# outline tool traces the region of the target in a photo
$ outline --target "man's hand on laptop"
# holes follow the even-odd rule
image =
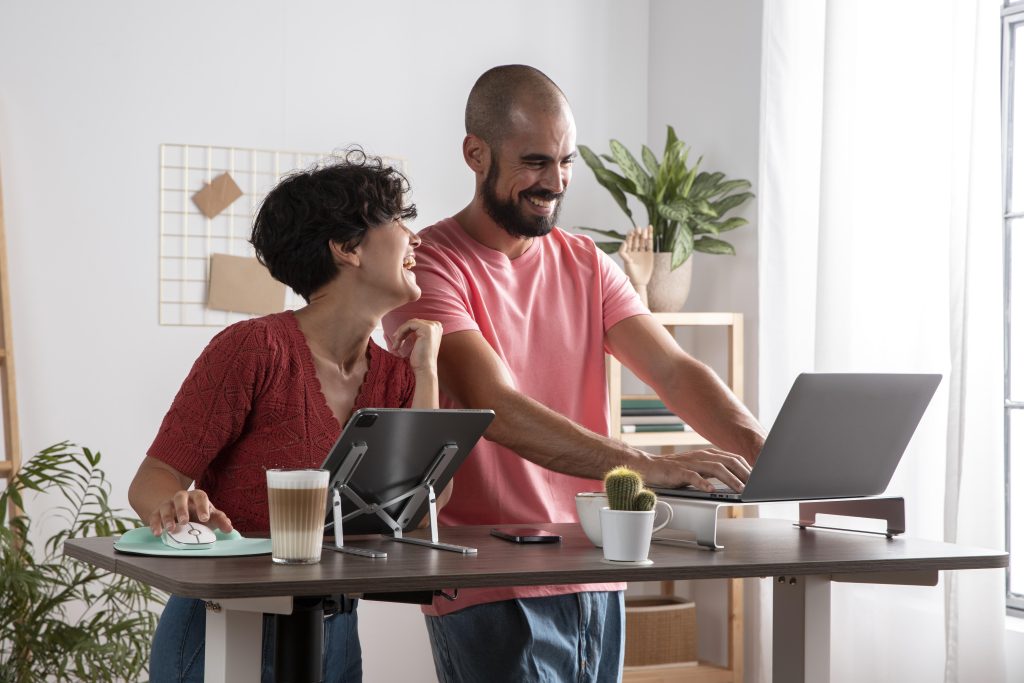
[[[737,492],[742,491],[751,471],[751,465],[742,457],[716,448],[709,448],[660,456],[649,454],[649,460],[642,473],[647,485],[668,488],[681,488],[688,486],[705,491],[714,491],[715,487],[707,478],[716,478]]]

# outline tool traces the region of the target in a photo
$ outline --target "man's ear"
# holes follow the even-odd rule
[[[463,142],[463,150],[464,158],[468,166],[479,176],[485,175],[490,166],[491,160],[491,151],[490,147],[484,140],[473,134],[467,134]]]
[[[360,263],[359,247],[358,246],[348,251],[343,244],[337,241],[332,240],[328,243],[331,251],[332,259],[339,268],[345,266],[358,267]]]

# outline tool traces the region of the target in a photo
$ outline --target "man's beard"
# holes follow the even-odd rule
[[[531,190],[520,194],[527,196],[534,196],[544,200],[555,200],[554,210],[550,216],[536,216],[524,215],[514,200],[505,201],[498,197],[495,188],[498,172],[496,159],[492,158],[491,165],[483,185],[482,193],[483,205],[486,212],[499,226],[514,237],[528,238],[545,236],[552,230],[557,221],[561,206],[562,195],[542,190]]]

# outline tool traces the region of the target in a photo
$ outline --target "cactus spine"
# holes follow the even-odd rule
[[[643,488],[643,482],[639,474],[626,467],[617,467],[606,474],[604,481],[605,490],[608,496],[609,506],[613,510],[638,511],[648,511],[653,509],[656,501],[655,493]]]

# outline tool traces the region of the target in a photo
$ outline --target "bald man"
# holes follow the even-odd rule
[[[443,407],[493,408],[497,418],[456,476],[454,495],[440,517],[444,525],[501,525],[575,521],[574,494],[600,488],[599,479],[614,466],[627,465],[640,472],[651,486],[713,488],[705,477],[715,477],[740,491],[764,439],[763,429],[711,370],[682,351],[641,302],[622,271],[587,237],[564,232],[555,225],[577,154],[575,121],[564,94],[548,77],[533,67],[514,65],[492,68],[479,78],[468,97],[463,155],[476,180],[473,200],[457,214],[421,231],[415,272],[423,297],[384,318],[387,334],[412,317],[441,321],[444,330],[438,362]],[[437,599],[425,612],[440,681],[607,681],[621,678],[624,614],[621,583],[463,590],[453,601]],[[718,447],[664,456],[651,455],[610,438],[604,357],[606,348],[658,394],[670,408]]]

